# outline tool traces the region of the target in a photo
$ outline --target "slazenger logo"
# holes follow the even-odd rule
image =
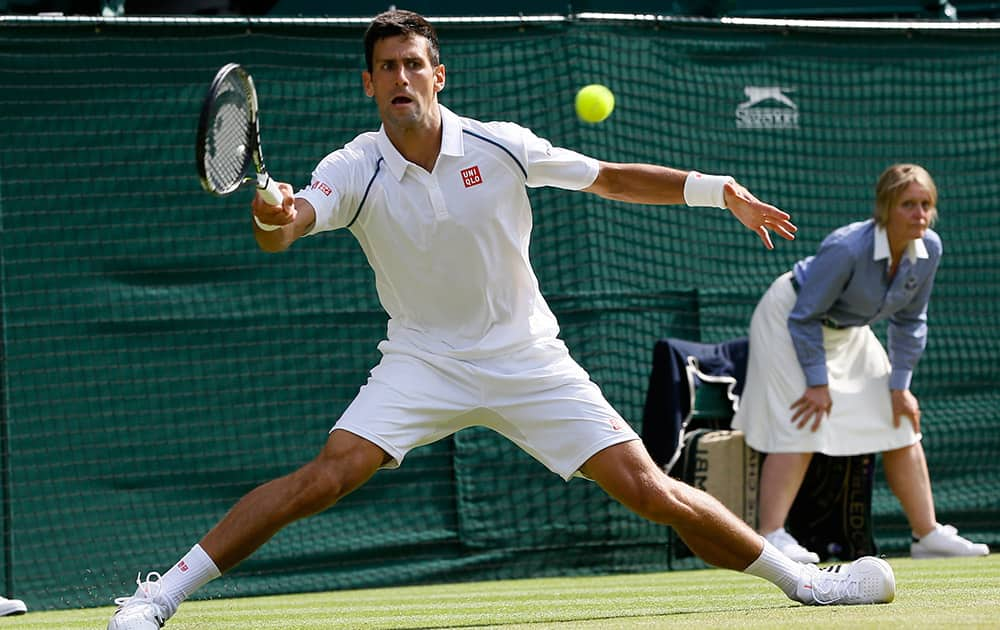
[[[784,93],[792,90],[776,86],[746,86],[744,90],[747,100],[737,106],[735,114],[737,128],[754,129],[797,129],[799,125],[799,113],[797,104]]]

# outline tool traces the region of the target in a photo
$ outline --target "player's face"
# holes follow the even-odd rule
[[[384,125],[405,129],[425,126],[438,120],[438,113],[436,95],[445,85],[445,70],[443,65],[432,66],[430,59],[429,43],[426,38],[419,36],[396,36],[378,40],[373,48],[372,71],[362,73],[366,94],[375,100]]]
[[[930,192],[919,183],[913,182],[906,189],[895,206],[890,208],[888,222],[886,227],[891,243],[904,243],[915,239],[922,238],[927,229],[934,208],[934,204]]]

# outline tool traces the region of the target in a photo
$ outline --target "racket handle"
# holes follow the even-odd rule
[[[283,196],[278,186],[278,183],[267,174],[263,174],[258,177],[258,187],[262,199],[271,205],[281,205]]]

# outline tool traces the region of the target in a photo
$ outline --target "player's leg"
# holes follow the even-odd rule
[[[719,567],[742,571],[760,555],[763,545],[761,537],[711,495],[666,475],[658,468],[638,441],[632,441],[604,449],[589,459],[581,469],[582,473],[597,483],[611,496],[641,516],[652,521],[672,526],[692,551],[708,563]]]
[[[673,526],[692,550],[710,564],[745,572],[772,582],[794,600],[806,603],[866,603],[891,600],[894,595],[894,577],[888,564],[876,558],[866,558],[828,572],[790,560],[709,494],[667,476],[652,460],[635,431],[616,413],[587,373],[574,362],[564,347],[540,347],[477,366],[479,381],[490,384],[482,389],[491,393],[488,405],[503,421],[490,425],[566,480],[580,473],[598,483],[609,495],[648,520]]]
[[[109,630],[153,630],[176,610],[177,605],[195,590],[243,560],[285,525],[327,508],[370,478],[381,467],[396,467],[412,448],[439,440],[462,425],[456,419],[478,402],[479,390],[466,382],[464,362],[414,352],[404,353],[386,351],[381,361],[371,372],[370,378],[337,422],[318,457],[295,472],[265,484],[245,495],[201,541],[158,581],[145,580],[132,597],[115,600],[121,606],[109,625]]]
[[[217,525],[207,533],[199,544],[214,561],[220,572],[224,573],[247,557],[285,526],[297,520],[325,510],[369,479],[390,457],[383,449],[367,440],[347,431],[335,430],[330,433],[324,448],[313,460],[292,473],[259,486],[243,497]]]
[[[929,474],[922,443],[918,441],[909,446],[884,452],[882,459],[888,485],[900,502],[911,528],[914,540],[911,546],[911,555],[916,558],[926,558],[968,556],[984,556],[990,554],[987,545],[973,543],[958,534],[955,528],[937,523]]]
[[[891,602],[895,593],[894,575],[886,561],[866,556],[850,564],[820,570],[814,565],[797,563],[779,551],[710,495],[666,475],[658,468],[638,440],[610,446],[593,455],[581,469],[582,473],[596,482],[611,496],[640,515],[652,521],[672,526],[693,552],[707,562],[716,566],[744,572],[771,581],[792,599],[809,604],[858,604]]]
[[[808,470],[812,457],[812,453],[768,453],[762,464],[759,495],[759,531],[766,539],[791,558],[800,562],[815,563],[820,560],[817,554],[801,546],[784,528],[788,515]]]
[[[368,480],[389,457],[383,449],[369,441],[347,431],[333,430],[317,457],[291,474],[263,484],[245,495],[203,539],[164,575],[141,581],[133,596],[116,600],[119,607],[109,623],[109,630],[155,630],[174,614],[182,601],[199,588],[246,558],[282,528],[294,521],[326,509]]]

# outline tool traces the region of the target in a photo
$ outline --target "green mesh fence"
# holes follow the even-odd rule
[[[36,609],[102,605],[125,593],[138,570],[166,569],[248,490],[309,460],[374,365],[385,324],[363,256],[350,235],[339,233],[306,240],[278,257],[257,251],[249,225],[248,193],[217,200],[199,190],[192,151],[201,96],[218,66],[235,60],[252,70],[261,96],[264,150],[273,174],[301,186],[320,157],[379,121],[360,87],[362,25],[282,21],[22,21],[0,20],[0,218],[2,225],[3,369],[3,587]],[[890,161],[920,161],[937,177],[945,254],[932,304],[930,343],[913,385],[924,406],[924,432],[940,518],[993,545],[1000,543],[998,355],[1000,351],[1000,229],[995,206],[1000,194],[1000,43],[994,31],[744,29],[705,22],[575,22],[440,26],[448,82],[441,101],[462,115],[522,122],[556,143],[614,161],[649,161],[734,175],[760,196],[794,213],[800,238],[769,252],[722,210],[630,206],[557,190],[532,191],[536,213],[533,261],[571,350],[633,426],[639,429],[654,341],[667,335],[711,342],[745,335],[753,304],[772,278],[812,251],[832,227],[869,216],[874,178]],[[289,527],[231,574],[207,587],[197,596],[229,596],[455,580],[667,569],[666,531],[629,514],[586,481],[563,482],[492,432],[472,429],[413,453],[400,471],[383,472],[332,510]],[[877,540],[888,554],[906,552],[909,533],[901,511],[879,477],[874,505]],[[575,89],[589,82],[607,83],[617,94],[616,113],[600,126],[578,122],[571,109]]]

